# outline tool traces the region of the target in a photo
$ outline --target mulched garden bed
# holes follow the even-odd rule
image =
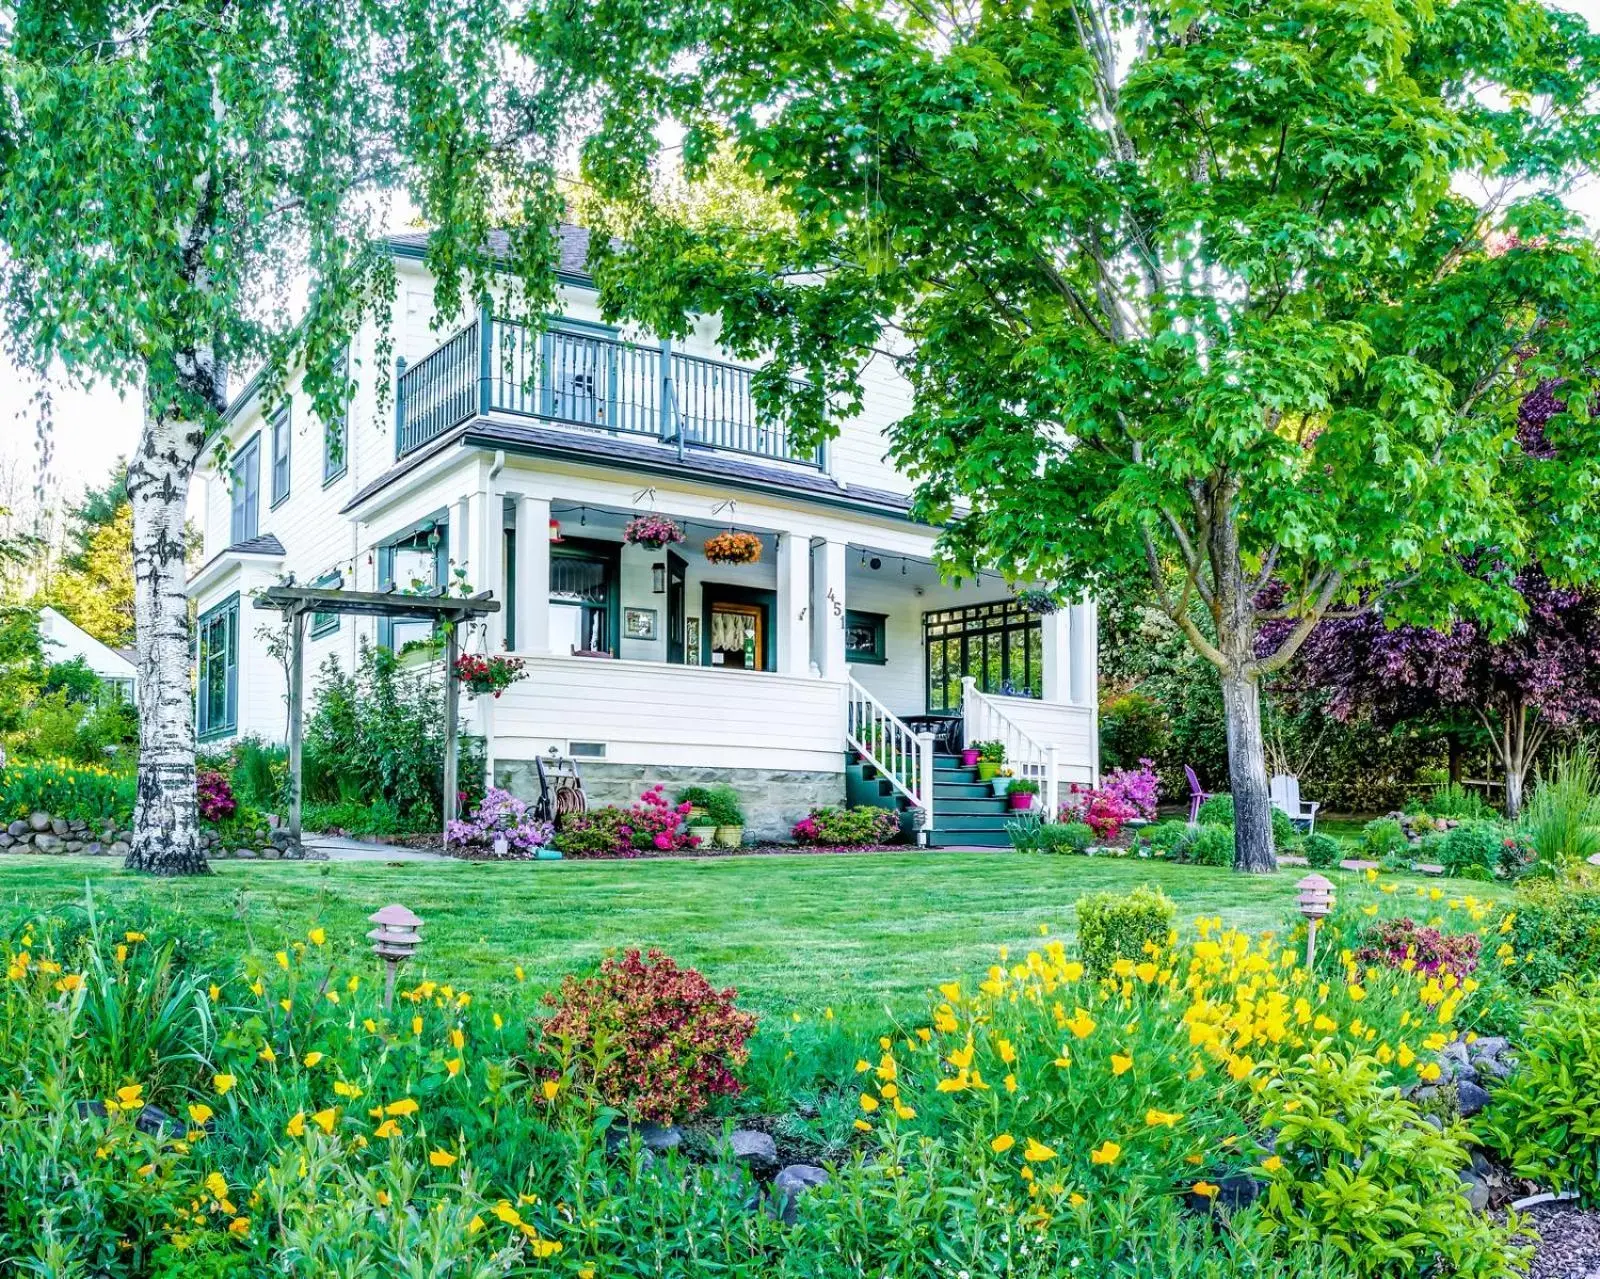
[[[664,852],[657,850],[640,850],[629,856],[605,854],[564,855],[563,861],[614,861],[712,859],[755,855],[852,854],[901,851],[912,851],[917,846],[910,844],[851,846],[818,846],[770,843],[744,846],[736,848],[708,847],[699,849]],[[493,861],[530,859],[495,858],[488,850],[472,849],[464,851],[453,851],[447,854],[461,860]],[[407,843],[407,847],[424,848],[441,853],[438,838],[419,843]]]
[[[1538,1245],[1527,1272],[1529,1279],[1597,1279],[1600,1275],[1600,1212],[1580,1209],[1575,1201],[1560,1201],[1533,1206],[1525,1211],[1539,1237]]]

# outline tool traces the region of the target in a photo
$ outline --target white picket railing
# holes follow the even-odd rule
[[[852,677],[847,688],[847,743],[880,772],[919,810],[918,829],[924,833],[931,828],[933,816],[934,755],[935,739],[931,733],[917,733],[892,713]]]
[[[968,676],[963,678],[963,699],[964,741],[969,748],[982,741],[1000,741],[1004,747],[1006,764],[1016,777],[1032,779],[1040,785],[1042,811],[1052,821],[1060,809],[1060,773],[1057,748],[1054,744],[1042,745],[1008,717],[999,703],[988,695],[977,690],[975,678]]]

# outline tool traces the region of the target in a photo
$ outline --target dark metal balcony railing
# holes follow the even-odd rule
[[[792,445],[786,426],[759,418],[751,392],[752,369],[724,362],[672,352],[668,343],[652,346],[567,329],[531,327],[484,314],[409,369],[397,360],[396,428],[397,458],[406,455],[474,416],[494,412],[527,416],[596,429],[822,467],[821,448],[802,450]]]

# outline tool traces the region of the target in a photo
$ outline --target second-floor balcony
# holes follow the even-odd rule
[[[649,345],[553,324],[539,327],[497,318],[486,311],[410,368],[397,361],[396,414],[396,457],[403,457],[475,416],[497,413],[538,418],[583,429],[652,438],[682,447],[704,447],[822,468],[821,448],[798,448],[782,423],[765,420],[757,412],[751,390],[752,368],[678,352],[665,343]]]

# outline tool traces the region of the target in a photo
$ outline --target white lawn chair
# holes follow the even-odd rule
[[[1272,805],[1286,813],[1297,827],[1303,827],[1307,834],[1314,832],[1315,818],[1321,803],[1302,801],[1299,790],[1299,778],[1288,775],[1275,775],[1270,779],[1269,792]]]

